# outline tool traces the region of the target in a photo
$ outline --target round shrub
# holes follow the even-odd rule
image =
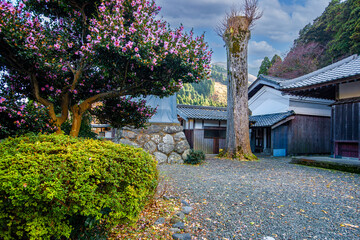
[[[0,239],[57,239],[64,238],[86,239],[86,234],[93,234],[102,229],[109,229],[119,224],[136,221],[138,215],[148,200],[153,194],[157,185],[157,175],[156,162],[152,156],[140,149],[105,141],[73,138],[65,135],[54,135],[27,135],[16,138],[8,138],[0,143]],[[98,239],[94,236],[87,239]]]
[[[188,153],[186,160],[185,158],[184,163],[189,164],[194,164],[192,165],[199,164],[200,164],[204,162],[205,160],[205,155],[203,151],[199,150],[195,150],[191,149],[189,155]]]

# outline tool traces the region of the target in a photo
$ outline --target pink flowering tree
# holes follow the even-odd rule
[[[122,119],[118,120],[117,125],[132,124],[134,116],[143,122],[154,113],[154,109],[145,107],[143,102],[133,100],[132,97],[152,95],[163,97],[171,95],[182,88],[183,83],[196,82],[209,76],[211,54],[203,36],[195,37],[192,32],[186,34],[182,28],[170,29],[166,23],[156,17],[160,9],[153,0],[56,0],[22,0],[15,6],[7,1],[0,0],[0,65],[10,76],[2,80],[6,86],[29,99],[33,100],[46,107],[51,120],[60,132],[61,126],[69,117],[71,112],[72,124],[70,135],[78,136],[82,117],[96,102],[104,102],[103,107],[97,109],[99,115],[110,111],[114,115],[118,114]]]
[[[23,101],[22,96],[13,95],[11,91],[6,91],[6,89],[1,89],[0,104],[0,139],[7,138],[5,137],[24,134],[30,132],[54,132],[56,128],[49,117],[48,113],[45,107],[39,105],[35,102],[31,101]]]

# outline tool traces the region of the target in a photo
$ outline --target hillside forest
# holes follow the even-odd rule
[[[177,100],[178,104],[194,105],[211,106],[215,106],[222,107],[226,106],[226,81],[227,77],[226,74],[226,70],[222,64],[223,63],[216,63],[212,65],[211,71],[211,75],[210,79],[200,81],[199,83],[184,84],[184,87],[178,92],[177,96]]]
[[[291,79],[301,76],[338,61],[351,55],[360,53],[360,0],[350,0],[344,1],[336,0],[332,0],[327,7],[321,16],[317,17],[312,23],[310,23],[300,30],[298,38],[295,39],[292,47],[283,60],[279,56],[275,55],[271,61],[266,56],[262,62],[258,75],[262,74]]]

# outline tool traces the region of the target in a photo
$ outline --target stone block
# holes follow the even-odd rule
[[[155,134],[151,136],[151,140],[157,144],[159,144],[161,141],[161,136],[159,134]]]
[[[137,135],[135,132],[127,130],[123,130],[121,134],[121,137],[124,138],[131,139],[135,139]]]
[[[148,151],[148,152],[152,154],[153,153],[156,151],[156,144],[152,141],[150,141],[144,144],[144,149]]]
[[[127,139],[122,139],[121,138],[120,143],[132,146],[139,148],[140,146],[138,144]]]
[[[154,155],[156,160],[157,160],[158,164],[168,163],[167,162],[167,155],[164,154],[160,152],[156,152],[152,155]]]
[[[144,146],[144,144],[150,141],[150,136],[147,134],[141,134],[137,136],[137,140],[136,141],[140,146]]]
[[[175,146],[173,144],[169,144],[162,143],[158,144],[158,146],[157,146],[159,151],[163,153],[168,154],[172,152],[174,150]]]
[[[174,138],[175,142],[180,142],[178,141],[186,140],[186,138],[185,133],[181,131],[181,132],[176,133],[174,136]]]
[[[167,126],[164,128],[164,132],[171,134],[180,132],[184,129],[182,128],[184,127],[176,125],[174,126]]]
[[[190,153],[191,151],[189,148],[187,151],[186,149],[182,155],[182,159],[185,160]]]
[[[161,132],[163,129],[163,127],[158,125],[151,125],[147,128],[146,132],[150,134],[157,133]]]
[[[167,134],[162,138],[162,142],[165,144],[169,145],[173,145],[175,144],[174,139],[171,135]]]
[[[188,144],[187,140],[183,140],[183,141],[178,142],[175,147],[175,151],[180,154],[184,153],[186,150],[190,149],[190,145]]]
[[[174,152],[172,153],[171,153],[168,159],[168,163],[174,164],[175,163],[179,163],[179,164],[183,163],[183,159],[182,159],[181,155],[178,154]]]

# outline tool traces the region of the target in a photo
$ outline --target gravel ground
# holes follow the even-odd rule
[[[190,227],[198,239],[262,239],[267,236],[277,239],[342,239],[347,240],[360,238],[360,175],[336,171],[289,164],[290,158],[262,158],[257,162],[241,162],[228,160],[208,159],[206,163],[200,166],[182,165],[163,165],[159,166],[160,173],[166,175],[179,196],[183,199],[188,199],[195,210],[189,216],[190,221],[196,223],[197,227]]]

